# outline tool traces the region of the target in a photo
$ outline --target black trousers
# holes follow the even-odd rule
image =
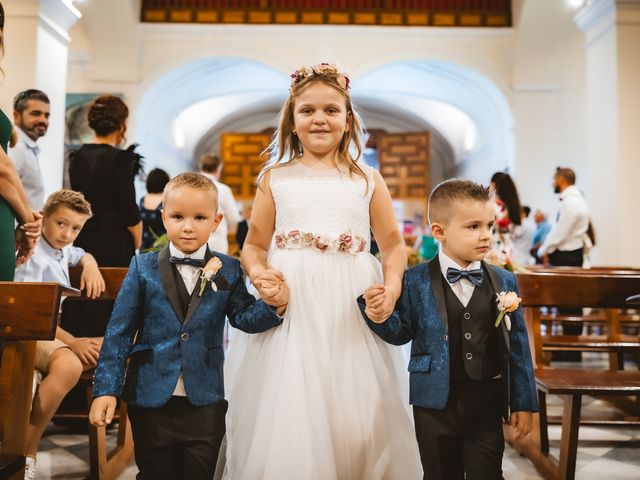
[[[557,266],[569,266],[582,267],[584,258],[583,254],[583,250],[581,247],[580,249],[569,251],[561,251],[557,250],[549,254],[549,260],[552,265]]]
[[[223,400],[210,405],[199,407],[193,406],[186,397],[173,396],[165,406],[157,408],[146,408],[129,406],[128,411],[131,422],[134,444],[135,459],[139,470],[137,480],[175,480],[179,479],[200,480],[212,480],[221,443],[225,433],[225,416],[227,409],[227,401]]]
[[[504,449],[501,412],[501,380],[477,381],[467,379],[458,381],[451,389],[446,407],[441,410],[413,406],[416,433],[423,467],[425,480],[502,480],[502,460]]]

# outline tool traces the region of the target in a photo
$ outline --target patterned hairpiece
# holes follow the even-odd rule
[[[291,74],[292,81],[291,86],[292,87],[306,78],[313,76],[327,75],[328,76],[335,76],[340,84],[345,90],[350,88],[350,81],[348,77],[339,71],[337,66],[326,63],[322,63],[312,66],[304,66],[297,70]]]

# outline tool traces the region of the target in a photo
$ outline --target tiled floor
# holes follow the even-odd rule
[[[624,428],[580,427],[576,476],[577,480],[640,480],[640,427]],[[75,433],[66,428],[51,426],[39,446],[37,479],[66,479],[87,478],[89,473],[88,456],[88,438],[86,434]],[[507,480],[531,480],[541,478],[527,459],[522,457],[507,445],[503,462],[504,476]],[[583,415],[596,415],[612,409],[609,403],[588,397],[583,400]],[[557,459],[560,443],[560,426],[550,426],[549,433],[551,452]],[[584,368],[603,368],[601,358],[586,354],[583,363]],[[549,397],[548,401],[549,415],[560,415],[560,399],[556,397]],[[133,463],[119,479],[124,480],[135,479],[137,470]],[[115,431],[108,436],[111,444],[115,444]],[[627,368],[638,368],[634,364]]]

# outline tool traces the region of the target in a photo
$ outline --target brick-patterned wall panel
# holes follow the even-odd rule
[[[393,134],[385,134],[378,140],[380,171],[394,199],[407,199],[426,198],[431,190],[430,137],[428,132],[419,132],[417,133]]]
[[[253,200],[256,190],[256,179],[266,159],[260,155],[270,143],[271,135],[259,133],[226,133],[221,135],[221,158],[224,164],[221,181],[229,186],[237,200]]]

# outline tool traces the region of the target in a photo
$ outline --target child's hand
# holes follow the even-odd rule
[[[88,264],[83,267],[80,282],[80,289],[83,290],[86,288],[86,296],[91,299],[94,299],[100,296],[105,290],[105,283],[97,265]]]
[[[69,346],[74,353],[76,354],[83,364],[84,369],[92,368],[96,367],[102,342],[102,338],[76,338]]]
[[[514,439],[518,440],[524,437],[530,433],[532,429],[533,420],[533,416],[532,412],[520,411],[518,412],[513,412],[510,417],[510,426],[515,430]]]
[[[366,306],[365,313],[370,320],[376,323],[382,323],[390,317],[395,306],[396,296],[389,287],[382,285],[372,285],[365,291],[364,296]]]
[[[115,396],[109,395],[95,398],[92,403],[89,415],[89,420],[91,424],[97,427],[102,427],[108,425],[112,422],[117,401]]]

